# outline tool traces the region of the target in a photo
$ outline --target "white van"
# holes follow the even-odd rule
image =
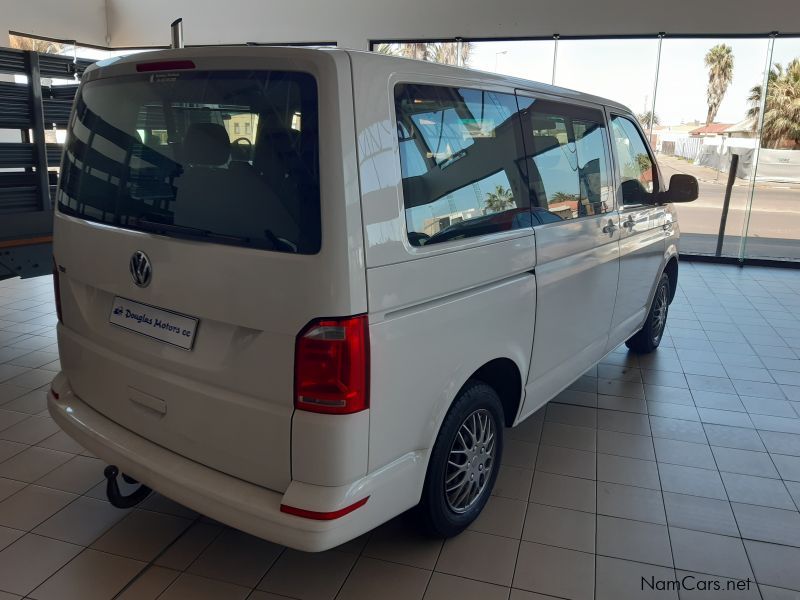
[[[369,53],[332,49],[216,47],[167,51],[104,61],[86,71],[73,110],[58,189],[54,252],[61,371],[51,385],[49,412],[67,433],[114,467],[107,469],[109,498],[118,506],[132,505],[152,489],[221,522],[289,547],[317,552],[344,543],[416,505],[433,533],[457,535],[479,514],[490,494],[501,463],[504,428],[519,424],[624,341],[633,351],[650,352],[659,344],[678,275],[678,227],[670,203],[695,199],[697,180],[676,174],[667,188],[639,125],[628,109],[610,101],[529,81]],[[128,497],[119,490],[118,472],[143,485]]]

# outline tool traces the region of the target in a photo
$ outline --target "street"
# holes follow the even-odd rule
[[[755,190],[749,227],[746,256],[754,258],[783,258],[800,259],[800,184],[768,183],[758,183]],[[684,204],[676,204],[682,236],[681,251],[687,253],[713,254],[715,250],[727,180],[727,173],[717,173],[714,169],[694,165],[680,158],[658,155],[658,161],[663,175],[667,181],[674,173],[688,173],[698,178],[700,195],[695,202]],[[750,183],[745,180],[737,179],[732,191],[722,255],[738,255],[746,212],[746,204],[750,191]]]

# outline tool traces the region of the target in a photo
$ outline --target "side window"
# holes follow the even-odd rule
[[[395,91],[396,115],[408,239],[413,246],[420,246],[531,226],[530,206],[516,100],[514,95],[473,89],[399,83]]]
[[[603,214],[612,209],[613,205],[606,160],[606,139],[603,115],[599,110],[550,101],[526,99],[531,102],[523,116],[524,139],[528,156],[527,167],[534,206],[533,211],[541,222],[545,223]]]
[[[612,116],[611,123],[613,135],[613,141],[616,152],[621,181],[622,199],[623,205],[637,205],[647,203],[651,195],[658,190],[657,174],[651,156],[641,135],[631,120],[625,117],[617,116]]]

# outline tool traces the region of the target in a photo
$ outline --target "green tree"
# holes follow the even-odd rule
[[[553,194],[549,201],[550,204],[570,202],[570,201],[575,202],[579,200],[578,195],[574,194],[569,194],[562,191],[558,191]]]
[[[707,99],[708,109],[706,125],[711,124],[714,120],[726,92],[733,79],[734,58],[732,48],[725,44],[717,44],[708,51],[704,61],[709,70],[709,77],[707,89]]]
[[[505,211],[515,206],[512,190],[500,184],[496,186],[496,187],[494,192],[487,192],[486,195],[485,208],[487,212],[496,213]]]
[[[796,147],[800,145],[800,58],[795,58],[784,68],[779,62],[773,65],[768,76],[767,92],[761,141],[763,147],[772,148],[792,144]],[[756,130],[758,126],[758,116],[760,111],[762,90],[760,85],[755,85],[751,89],[748,99],[750,106],[746,115],[752,119],[752,130]]]
[[[459,58],[459,44],[455,42],[419,42],[417,43],[407,43],[393,44],[383,43],[376,46],[374,51],[386,55],[399,56],[413,59],[452,65],[467,66],[473,50],[473,44],[469,42],[462,42],[460,56]]]
[[[637,119],[644,130],[649,129],[652,117],[652,125],[660,125],[660,119],[658,115],[649,110],[644,112],[643,112],[636,115]]]

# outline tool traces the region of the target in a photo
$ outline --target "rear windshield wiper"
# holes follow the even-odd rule
[[[144,231],[163,234],[171,234],[183,237],[213,241],[230,244],[239,244],[275,250],[280,248],[269,238],[263,240],[240,236],[216,233],[210,230],[181,225],[163,223],[152,221],[145,219],[139,218],[134,220],[133,226]]]

